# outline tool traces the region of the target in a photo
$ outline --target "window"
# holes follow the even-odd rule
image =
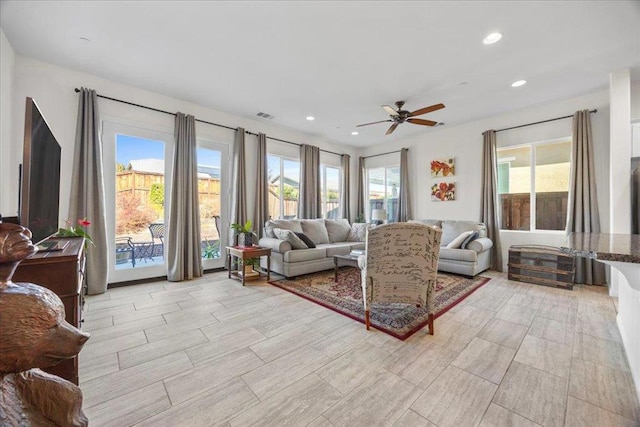
[[[543,142],[497,149],[498,190],[502,216],[501,229],[514,230],[564,230],[566,225],[570,169],[571,143],[567,138],[559,141]]]
[[[300,162],[273,155],[268,155],[267,160],[269,191],[269,213],[272,218],[279,218],[289,219],[297,217],[299,194]]]
[[[393,222],[396,216],[398,195],[400,187],[400,171],[398,166],[384,167],[367,169],[367,191],[369,202],[366,215],[369,220],[371,219],[371,214],[374,209],[386,209],[386,214],[387,222]]]
[[[322,210],[322,218],[335,219],[340,216],[340,190],[341,184],[340,173],[340,169],[338,168],[325,165],[321,165],[321,188]]]

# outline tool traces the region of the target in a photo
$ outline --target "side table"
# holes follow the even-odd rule
[[[246,278],[244,274],[240,274],[241,269],[243,269],[245,264],[245,260],[253,258],[258,258],[263,256],[267,257],[267,268],[266,273],[258,270],[258,274],[266,274],[267,280],[270,280],[270,265],[271,249],[257,246],[248,247],[232,246],[226,246],[227,254],[227,258],[229,271],[227,276],[231,279],[232,275],[242,280],[242,284],[244,287]],[[239,261],[237,270],[232,270],[233,266],[233,260],[234,256]]]

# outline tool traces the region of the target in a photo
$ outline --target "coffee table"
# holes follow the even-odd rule
[[[337,282],[338,276],[338,271],[339,267],[343,266],[347,266],[358,267],[358,256],[348,255],[334,255],[334,281]]]

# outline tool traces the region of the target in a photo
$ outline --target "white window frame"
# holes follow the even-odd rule
[[[383,199],[383,208],[389,215],[388,203],[388,199],[386,187],[388,173],[389,169],[395,168],[399,168],[401,166],[398,164],[392,164],[388,165],[383,165],[365,168],[366,173],[365,174],[366,179],[365,200],[366,205],[365,212],[366,221],[371,223],[371,206],[369,197],[370,195],[370,189],[369,185],[370,181],[369,176],[371,170],[384,169],[384,176],[383,181],[385,189],[385,195]],[[400,192],[400,188],[398,185],[398,192]],[[387,222],[394,222],[393,219]]]
[[[270,153],[268,151],[267,156],[279,158],[279,164],[280,170],[279,174],[280,178],[279,199],[279,203],[280,207],[279,209],[281,216],[284,212],[284,179],[285,181],[284,172],[284,162],[285,160],[298,163],[300,170],[300,159],[298,159],[278,154]],[[300,176],[298,176],[298,205],[300,202],[300,196],[299,192],[300,184]],[[295,216],[297,219],[297,211]],[[273,214],[269,213],[270,217]],[[276,219],[275,217],[271,219]]]
[[[338,174],[338,208],[339,216],[343,212],[343,208],[341,204],[342,194],[342,171],[341,167],[332,165],[325,164],[321,164],[321,190],[322,198],[321,202],[322,206],[321,209],[323,218],[327,218],[327,196],[328,192],[327,181],[327,176],[326,172],[327,168],[333,169],[337,170]]]
[[[501,232],[521,232],[525,233],[538,232],[542,231],[546,233],[565,233],[565,230],[556,230],[538,229],[536,222],[537,221],[536,214],[536,194],[535,189],[536,179],[535,172],[537,147],[565,142],[571,142],[572,137],[570,135],[564,137],[528,143],[510,145],[498,147],[496,151],[528,147],[530,148],[530,173],[531,177],[530,188],[530,230],[522,230],[500,229]],[[502,161],[496,157],[496,163],[503,163],[509,161],[506,159]],[[499,194],[498,195],[498,199],[500,199]]]
[[[221,172],[220,193],[221,197],[220,210],[221,223],[219,248],[220,252],[220,257],[211,259],[202,259],[203,268],[204,270],[224,267],[225,263],[225,249],[228,245],[229,239],[228,233],[230,228],[229,214],[230,210],[230,187],[229,182],[230,160],[229,154],[230,148],[228,144],[216,142],[205,138],[197,138],[196,143],[197,147],[221,152]]]

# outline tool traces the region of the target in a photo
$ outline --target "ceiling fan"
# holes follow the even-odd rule
[[[396,127],[400,124],[406,122],[427,126],[435,126],[438,122],[413,117],[421,115],[444,108],[445,108],[445,105],[441,103],[437,104],[410,112],[406,110],[401,110],[405,102],[403,101],[397,101],[395,103],[397,110],[388,105],[381,105],[389,114],[391,118],[387,120],[378,121],[364,124],[357,125],[356,127],[368,126],[369,125],[386,122],[394,122],[387,131],[385,135],[388,135],[395,131]]]

